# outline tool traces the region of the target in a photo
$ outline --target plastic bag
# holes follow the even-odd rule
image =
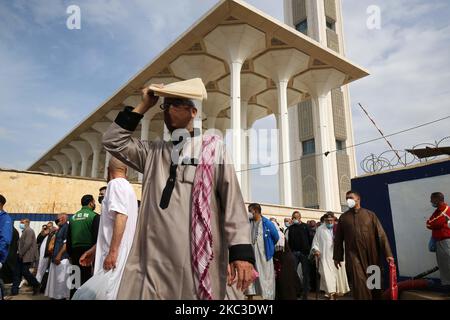
[[[112,269],[107,272],[102,270],[96,274],[83,284],[75,293],[72,298],[72,300],[107,300],[107,293],[110,291],[112,283],[111,279]]]

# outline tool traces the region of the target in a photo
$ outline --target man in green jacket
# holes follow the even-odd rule
[[[79,267],[81,274],[80,285],[83,285],[93,274],[92,266],[86,267],[81,266],[79,262],[81,256],[93,246],[97,241],[98,230],[99,226],[100,216],[94,212],[96,206],[95,201],[92,195],[84,195],[81,199],[82,208],[70,218],[68,235],[67,240],[67,251],[70,257],[71,264]],[[72,289],[71,292],[71,298],[76,290],[76,289]]]

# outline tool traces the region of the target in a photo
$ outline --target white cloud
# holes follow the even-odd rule
[[[345,17],[345,31],[347,54],[350,59],[367,68],[371,72],[370,76],[351,85],[351,95],[356,143],[380,136],[375,128],[357,106],[357,102],[361,102],[386,134],[439,118],[449,114],[450,92],[448,88],[450,83],[450,68],[447,60],[450,52],[450,28],[448,21],[434,20],[428,17],[443,11],[450,12],[448,2],[392,1],[378,1],[382,14],[382,30],[367,30],[365,23],[367,16],[364,9],[374,1],[367,0],[350,3],[344,1]],[[390,138],[395,148],[404,149],[419,143],[431,141],[448,135],[448,121]],[[379,141],[357,148],[357,156],[359,160],[372,153],[378,154],[389,148],[384,141]]]
[[[23,162],[31,163],[64,135],[128,78],[141,68],[215,4],[217,0],[140,0],[130,1],[112,0],[80,1],[46,0],[35,1],[17,0],[8,5],[0,3],[0,40],[4,45],[0,47],[0,95],[2,99],[0,106],[7,128],[0,129],[0,139],[18,139],[27,153],[18,151],[2,163],[23,168]],[[356,102],[362,102],[385,132],[388,133],[439,117],[449,111],[450,91],[450,65],[447,60],[450,55],[449,3],[445,1],[393,0],[344,0],[345,35],[347,54],[351,60],[369,69],[372,75],[351,85],[351,93],[356,142],[378,137],[378,133],[357,107]],[[448,122],[390,138],[393,144],[400,149],[425,141],[432,141],[448,135]],[[269,183],[266,178],[252,173],[254,194],[273,196],[278,180],[275,175]],[[283,17],[281,0],[248,0],[251,4],[281,21]],[[66,6],[76,3],[81,8],[82,30],[72,32],[66,29]],[[366,26],[366,7],[373,4],[380,5],[382,12],[382,29],[370,31]],[[357,148],[359,160],[368,154],[384,151],[387,147],[383,140]],[[257,124],[267,128],[274,127],[274,121],[267,119]],[[49,119],[54,119],[51,130],[46,127]],[[273,186],[272,192],[266,191],[265,186]],[[27,39],[37,39],[32,44]],[[14,124],[16,131],[8,123]]]

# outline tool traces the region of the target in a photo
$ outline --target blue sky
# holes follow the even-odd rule
[[[62,138],[75,126],[84,119],[182,32],[217,2],[216,0],[97,0],[93,1],[35,0],[0,0],[0,108],[2,122],[0,128],[0,145],[2,152],[0,167],[5,168],[25,169]],[[359,102],[363,103],[385,132],[389,133],[450,114],[450,65],[448,61],[450,54],[450,3],[446,0],[423,1],[413,0],[343,0],[344,8],[346,51],[347,57],[371,71],[371,76],[351,85],[350,90],[356,142],[378,137],[378,133],[355,105]],[[449,120],[390,139],[396,148],[403,149],[422,142],[431,142],[449,135]],[[278,203],[277,176],[261,178],[253,171],[253,200]],[[283,20],[282,0],[250,0],[250,4],[278,19]],[[81,30],[67,30],[66,25],[66,7],[76,3],[81,9]],[[369,30],[366,26],[367,15],[366,10],[369,5],[378,5],[381,10],[381,30]],[[386,145],[381,141],[356,148],[358,161],[371,153],[379,153],[387,149]],[[267,118],[256,123],[255,128],[275,128],[274,118]]]

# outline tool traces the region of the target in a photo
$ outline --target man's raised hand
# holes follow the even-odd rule
[[[141,92],[142,100],[140,103],[133,111],[142,114],[144,114],[159,101],[159,97],[155,95],[153,91],[148,88],[150,87],[143,87],[145,88],[141,88]],[[164,84],[156,84],[158,85],[153,85],[162,88]]]

